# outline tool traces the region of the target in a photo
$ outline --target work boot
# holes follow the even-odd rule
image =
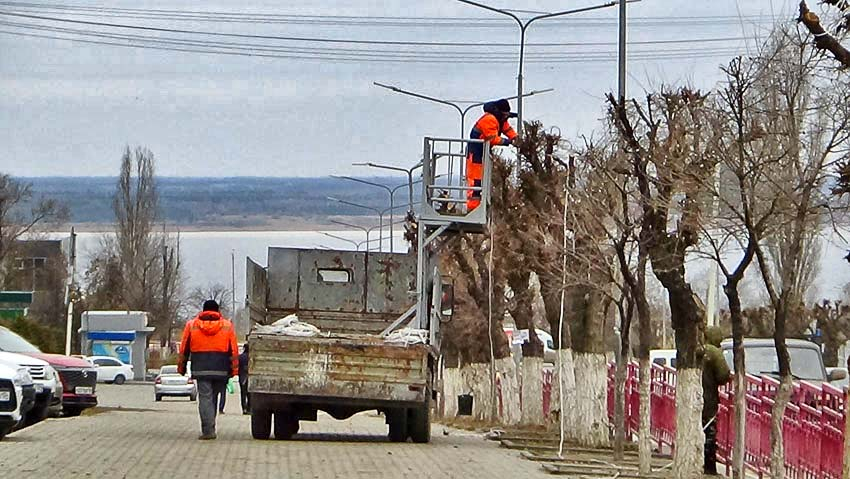
[[[215,433],[211,433],[207,434],[202,434],[197,438],[200,440],[215,440],[217,436],[216,435]]]

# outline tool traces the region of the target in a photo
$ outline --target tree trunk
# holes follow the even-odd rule
[[[575,354],[575,402],[573,406],[575,413],[575,438],[580,445],[588,447],[604,447],[609,445],[609,439],[607,415],[607,361],[604,353],[589,353],[584,352]]]
[[[624,460],[624,447],[626,439],[625,406],[625,389],[627,365],[627,355],[618,350],[618,357],[616,363],[614,394],[615,407],[614,416],[615,437],[614,444],[614,460],[618,462]]]
[[[678,369],[677,374],[676,399],[676,446],[674,452],[673,477],[680,479],[690,479],[703,477],[704,456],[703,452],[705,437],[702,427],[702,422],[701,418],[703,405],[702,372],[701,368],[690,367]]]
[[[651,360],[647,357],[639,359],[640,370],[639,385],[639,400],[640,400],[638,441],[639,461],[639,472],[643,475],[651,473],[652,447],[650,418],[651,398],[650,394],[651,376]]]
[[[527,425],[542,425],[544,421],[543,402],[542,403],[543,393],[542,383],[543,371],[543,359],[538,357],[523,357],[521,365],[521,374],[522,382],[521,391],[522,413],[521,423]]]
[[[520,396],[521,392],[518,377],[517,365],[513,358],[508,357],[496,360],[496,364],[497,376],[499,380],[501,394],[497,396],[497,409],[499,406],[498,400],[501,399],[501,406],[500,411],[497,411],[501,424],[510,425],[516,425],[520,423],[522,418]]]
[[[557,415],[550,415],[550,417],[557,417],[563,421],[566,437],[571,440],[574,438],[576,419],[576,410],[573,406],[576,402],[576,387],[575,366],[572,349],[559,349],[553,377],[553,384],[550,402],[550,410],[559,412]]]
[[[733,359],[735,375],[734,403],[735,413],[734,419],[735,439],[732,458],[733,462],[732,468],[733,477],[743,479],[745,475],[746,427],[746,388],[745,349],[743,344],[744,336],[744,326],[739,293],[737,287],[737,282],[728,281],[724,288],[729,303],[730,319],[732,326],[733,348]]]
[[[784,479],[785,475],[785,460],[784,447],[783,428],[785,412],[787,406],[790,401],[793,385],[793,378],[789,375],[785,375],[780,378],[780,385],[772,412],[771,423],[771,477],[774,479]]]
[[[489,421],[493,405],[491,394],[491,383],[490,364],[486,363],[474,363],[466,365],[462,368],[462,372],[466,389],[470,391],[473,397],[473,406],[472,415],[474,419],[485,422]]]
[[[446,418],[453,418],[457,416],[458,410],[457,396],[470,393],[464,386],[463,376],[461,368],[455,367],[445,367],[443,374],[443,416]]]

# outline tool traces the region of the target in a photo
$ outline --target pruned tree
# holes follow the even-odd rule
[[[681,88],[648,95],[645,103],[632,102],[630,109],[609,93],[610,113],[613,122],[626,144],[630,173],[636,182],[642,221],[642,239],[654,274],[667,291],[677,348],[677,425],[674,476],[684,478],[697,477],[702,473],[704,436],[701,425],[702,397],[702,367],[704,351],[704,314],[702,307],[685,278],[685,255],[697,244],[700,232],[701,199],[705,196],[704,185],[714,169],[713,158],[705,152],[711,134],[707,122],[706,94],[686,88]]]

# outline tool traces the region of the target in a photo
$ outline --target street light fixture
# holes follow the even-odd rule
[[[369,210],[375,212],[379,217],[379,241],[380,241],[379,245],[382,245],[383,217],[383,213],[380,209],[365,205],[341,199],[335,197],[327,196],[327,200],[351,206]],[[381,246],[379,246],[380,251]]]
[[[610,1],[603,4],[587,7],[556,12],[540,14],[524,21],[515,14],[508,10],[497,8],[470,0],[457,0],[463,3],[484,9],[510,17],[516,22],[520,29],[520,42],[519,61],[517,81],[517,121],[518,125],[517,132],[519,138],[522,138],[523,126],[523,71],[525,47],[525,38],[528,27],[533,23],[539,20],[563,16],[606,8],[617,5],[622,1],[641,1],[639,0],[624,0]]]

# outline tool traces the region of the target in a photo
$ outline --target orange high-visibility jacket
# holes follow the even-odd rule
[[[187,323],[184,329],[179,355],[178,368],[181,373],[185,373],[187,361],[192,360],[192,376],[196,378],[216,378],[225,379],[238,375],[238,353],[235,329],[230,321],[222,317],[220,313],[213,311],[204,311]]]
[[[470,138],[483,140],[493,146],[507,145],[518,136],[506,119],[501,125],[496,115],[488,111],[478,120],[471,131]],[[471,187],[481,187],[484,173],[483,158],[483,146],[479,144],[471,144],[469,148],[466,164],[467,185]],[[480,204],[481,192],[469,190],[467,194],[467,211],[471,211]],[[507,137],[507,141],[502,137],[503,133]],[[489,110],[486,105],[485,111]]]

